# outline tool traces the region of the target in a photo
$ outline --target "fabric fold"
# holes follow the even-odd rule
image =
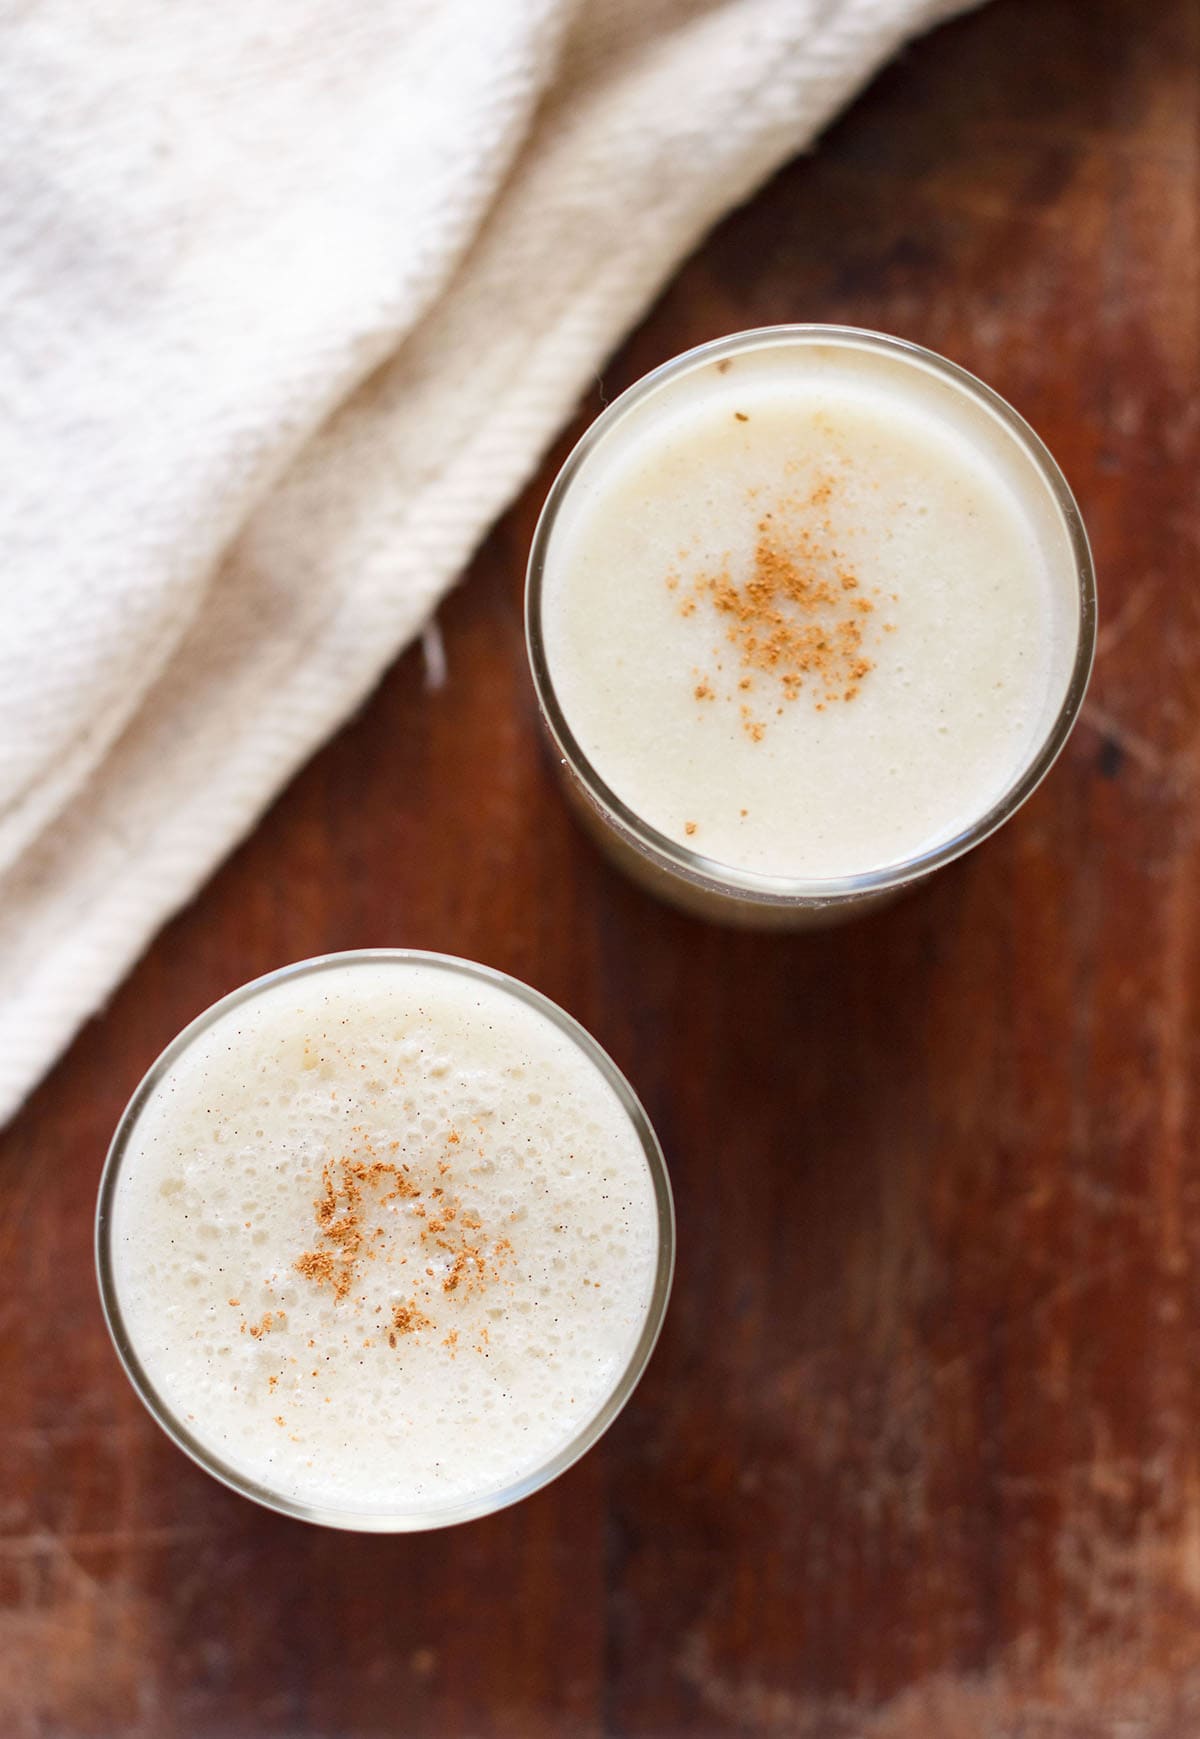
[[[10,352],[0,371],[8,581],[0,598],[0,1118],[9,1113],[168,916],[186,902],[301,763],[352,712],[431,613],[487,528],[528,478],[588,380],[704,230],[812,138],[904,39],[957,9],[943,0],[608,0],[573,8],[557,0],[410,0],[353,14],[325,0],[280,9],[255,0],[217,19],[195,0],[166,9],[138,0],[92,9],[54,0],[0,28],[0,231],[7,231],[0,282]]]

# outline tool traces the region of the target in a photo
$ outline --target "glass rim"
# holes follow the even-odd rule
[[[562,1474],[599,1440],[628,1402],[648,1363],[660,1333],[671,1290],[675,1256],[675,1221],[672,1191],[663,1153],[647,1114],[622,1071],[581,1023],[542,993],[499,969],[439,952],[396,948],[373,948],[330,953],[291,963],[250,980],[217,1000],[182,1029],[151,1064],[125,1107],[109,1147],[100,1180],[95,1223],[95,1260],[102,1311],[120,1363],[147,1411],[178,1447],[209,1474],[240,1495],[278,1513],[310,1523],[363,1533],[413,1533],[454,1525],[494,1513],[533,1494]],[[111,1238],[114,1199],[130,1137],[141,1113],[176,1060],[222,1017],[276,984],[351,964],[428,965],[489,984],[539,1012],[578,1047],[613,1091],[639,1139],[654,1193],[657,1251],[653,1283],[642,1327],[620,1376],[598,1409],[553,1456],[520,1478],[498,1489],[430,1509],[356,1510],[311,1504],[274,1491],[269,1485],[250,1479],[194,1435],[159,1391],[142,1364],[122,1313],[115,1276]]]
[[[826,904],[896,888],[948,864],[994,832],[1025,802],[1047,774],[1069,737],[1082,706],[1095,654],[1097,605],[1094,563],[1078,505],[1061,469],[1036,431],[1001,395],[963,367],[915,342],[872,330],[839,324],[791,323],[743,330],[688,349],[640,377],[601,412],[580,437],[554,479],[536,524],[528,561],[525,594],[525,629],[527,653],[541,716],[559,755],[595,807],[654,864],[702,888],[766,906]],[[1049,728],[1008,786],[983,814],[949,838],[924,851],[869,870],[839,877],[792,877],[741,869],[695,851],[656,829],[626,804],[596,771],[570,728],[555,690],[543,636],[542,601],[549,546],[559,512],[584,463],[611,428],[640,402],[674,379],[717,359],[787,343],[823,343],[876,352],[929,371],[987,412],[1024,451],[1046,485],[1066,531],[1077,582],[1078,623],[1074,652],[1065,692]]]

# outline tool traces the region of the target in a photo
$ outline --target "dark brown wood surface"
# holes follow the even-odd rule
[[[1200,1734],[1200,366],[1200,8],[1191,0],[1001,0],[910,50],[827,137],[708,240],[602,378],[608,396],[669,354],[729,329],[796,318],[860,322],[930,343],[996,384],[1040,429],[1074,483],[1095,541],[1103,607],[1099,663],[1084,720],[1048,783],[1000,836],[892,910],[836,932],[789,939],[721,933],[658,907],[609,869],[567,817],[537,743],[519,616],[524,554],[552,469],[601,401],[601,387],[443,611],[450,681],[427,694],[419,652],[404,656],[361,716],[310,766],[79,1040],[0,1143],[0,1735],[283,1736],[791,1735],[803,1739],[1186,1739]],[[146,1064],[184,1022],[232,985],[291,958],[379,942],[449,949],[518,973],[575,1012],[626,1068],[660,1129],[677,1189],[680,1267],[667,1329],[641,1390],[600,1449],[518,1509],[440,1536],[366,1540],[283,1521],[231,1495],[188,1463],[145,1417],[109,1349],[94,1290],[90,1244],[95,1185],[112,1124]]]

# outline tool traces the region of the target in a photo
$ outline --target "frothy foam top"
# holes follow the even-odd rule
[[[499,1491],[545,1464],[590,1422],[620,1381],[647,1319],[659,1251],[654,1189],[639,1135],[608,1081],[576,1042],[536,1008],[496,984],[427,962],[358,962],[280,981],[217,1018],[172,1064],[132,1126],[113,1200],[111,1242],[115,1289],[128,1335],[152,1385],[194,1438],[242,1476],[287,1499],[327,1509],[380,1513],[432,1511]]]
[[[1002,797],[1041,741],[1065,688],[1078,627],[1074,567],[1064,525],[1039,471],[995,418],[912,365],[831,346],[794,345],[708,363],[661,385],[599,440],[574,477],[550,537],[541,593],[545,654],[562,713],[585,756],[616,796],[660,833],[726,865],[769,875],[821,878],[853,875],[907,860],[952,838]]]

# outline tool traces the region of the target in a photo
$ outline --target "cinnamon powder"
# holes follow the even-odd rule
[[[445,1259],[441,1293],[466,1297],[500,1277],[502,1268],[514,1257],[513,1247],[507,1237],[487,1238],[479,1215],[467,1209],[439,1183],[426,1191],[414,1180],[405,1164],[377,1158],[369,1141],[364,1139],[358,1150],[323,1164],[320,1189],[313,1203],[317,1232],[316,1247],[300,1254],[294,1265],[297,1272],[319,1287],[329,1285],[338,1303],[350,1297],[362,1279],[362,1262],[375,1260],[384,1228],[377,1223],[377,1205],[399,1199],[410,1203],[409,1217],[420,1247],[430,1256],[440,1251]],[[394,1348],[399,1337],[437,1326],[414,1297],[393,1307],[388,1342]],[[439,1177],[449,1178],[450,1167],[442,1160],[437,1167]],[[435,1282],[437,1269],[426,1264],[425,1277]],[[270,1317],[251,1334],[260,1334],[271,1326]],[[457,1146],[461,1137],[452,1130],[447,1140]]]
[[[852,702],[875,664],[865,647],[867,625],[876,605],[862,594],[861,579],[835,545],[828,509],[836,487],[832,478],[820,480],[807,494],[784,497],[757,520],[751,569],[746,578],[735,578],[727,568],[694,576],[680,603],[681,614],[691,615],[700,603],[708,603],[725,626],[725,640],[734,649],[740,672],[735,687],[742,696],[753,693],[757,679],[767,679],[769,691],[764,710],[776,715],[807,690],[817,711],[832,702]],[[756,743],[766,734],[763,710],[742,699],[738,712],[745,733]],[[714,698],[716,684],[703,675],[694,690],[696,700]],[[680,575],[672,573],[667,584],[677,590]]]

